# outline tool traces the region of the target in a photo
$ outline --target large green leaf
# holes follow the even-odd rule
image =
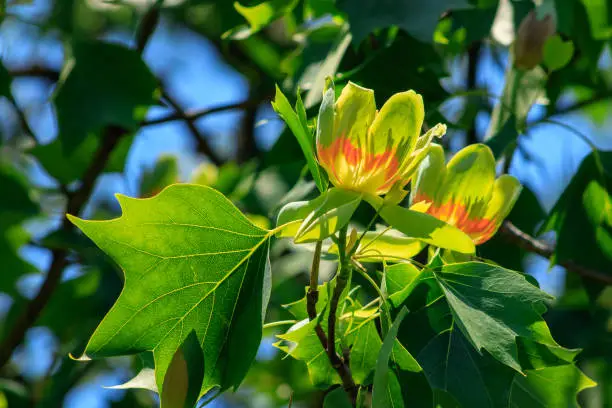
[[[121,266],[125,273],[125,287],[118,300],[91,337],[85,349],[86,356],[94,358],[154,351],[157,384],[163,395],[162,384],[173,356],[188,334],[194,329],[205,356],[202,392],[218,386],[222,389],[239,386],[254,358],[261,339],[263,317],[269,296],[269,270],[267,253],[271,234],[255,226],[218,192],[208,187],[193,185],[172,185],[151,199],[139,199],[117,196],[124,214],[119,218],[107,221],[86,221],[70,216],[71,220],[89,237]]]
[[[96,133],[105,126],[110,125],[120,126],[135,132],[146,113],[147,108],[155,102],[154,93],[157,83],[155,78],[136,51],[128,49],[120,45],[95,41],[81,41],[74,44],[72,50],[72,58],[65,64],[54,98],[57,114],[59,137],[62,141],[62,149],[68,154],[74,152],[90,133]]]
[[[557,345],[541,315],[545,309],[544,302],[553,298],[533,285],[519,273],[496,266],[475,262],[444,265],[441,270],[432,272],[450,307],[455,323],[477,350],[484,349],[501,362],[521,372],[516,341],[518,336],[552,346]]]
[[[608,272],[612,261],[612,194],[612,152],[599,152],[591,154],[584,159],[577,172],[551,211],[547,220],[540,232],[553,230],[557,232],[554,262],[561,262],[570,260],[585,266]],[[602,288],[598,285],[593,289],[599,292]]]
[[[433,42],[433,35],[439,19],[445,11],[471,7],[467,0],[432,0],[425,2],[418,0],[385,1],[369,0],[340,0],[337,6],[348,14],[355,43],[359,44],[369,33],[376,29],[382,29],[393,25],[397,25],[419,40],[428,43]]]

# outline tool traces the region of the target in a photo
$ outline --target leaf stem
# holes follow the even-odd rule
[[[348,225],[340,229],[338,239],[339,261],[339,268],[335,286],[330,303],[328,319],[328,345],[327,350],[328,358],[332,366],[337,372],[341,378],[344,390],[348,395],[353,406],[356,406],[357,392],[358,390],[353,379],[348,363],[347,354],[344,359],[337,354],[335,346],[336,342],[336,329],[338,304],[342,295],[350,280],[352,271],[350,261],[350,256],[346,252],[346,240]]]
[[[307,311],[310,321],[315,320],[317,317],[316,305],[318,301],[319,294],[318,289],[319,269],[322,245],[322,241],[317,241],[310,274],[310,283],[306,298],[307,302]],[[328,341],[326,335],[318,321],[315,327],[315,332],[320,342],[324,349],[327,349]]]

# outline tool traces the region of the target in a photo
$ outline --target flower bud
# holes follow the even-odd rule
[[[548,13],[544,18],[539,21],[534,10],[531,10],[528,14],[522,21],[519,27],[514,45],[514,66],[521,69],[530,70],[542,62],[545,41],[556,32],[556,25],[554,17]]]

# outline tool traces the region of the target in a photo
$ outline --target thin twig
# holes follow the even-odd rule
[[[213,107],[184,112],[173,112],[154,119],[142,121],[140,124],[142,127],[160,124],[178,120],[189,120],[193,121],[210,114],[224,111],[244,109],[257,101],[244,100],[240,102],[225,104]]]
[[[14,78],[21,77],[33,77],[44,78],[54,82],[58,81],[60,76],[60,72],[54,69],[42,66],[37,65],[33,65],[33,66],[21,68],[12,69],[9,71],[9,75]]]
[[[480,58],[481,42],[476,42],[470,46],[468,50],[468,62],[466,84],[467,91],[476,89],[477,83],[478,66]],[[474,117],[466,133],[467,144],[473,144],[478,142],[476,123],[476,117]],[[470,103],[469,97],[465,103]]]
[[[534,253],[549,259],[554,255],[556,249],[548,244],[531,236],[517,227],[509,221],[505,221],[502,225],[499,231],[506,240],[523,249],[529,252]],[[612,276],[604,273],[581,265],[571,260],[568,260],[557,263],[561,266],[572,272],[576,273],[582,277],[603,283],[608,285],[612,285]]]
[[[162,92],[162,96],[174,110],[177,113],[181,116],[193,137],[196,143],[197,151],[205,155],[216,165],[220,165],[224,162],[215,151],[209,145],[205,136],[197,127],[195,123],[195,119],[186,115],[184,110],[181,106],[179,102],[170,95],[165,88]]]

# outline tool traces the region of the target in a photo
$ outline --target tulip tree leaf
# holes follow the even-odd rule
[[[86,356],[94,358],[152,351],[154,356],[156,381],[162,395],[165,375],[177,350],[191,331],[195,332],[205,358],[202,392],[218,386],[221,390],[239,386],[255,356],[261,339],[263,319],[269,296],[269,268],[268,255],[269,239],[272,233],[255,226],[215,189],[196,185],[172,185],[153,198],[140,200],[117,195],[123,211],[122,217],[107,221],[86,221],[70,216],[71,221],[121,266],[125,274],[125,286],[117,301],[89,340],[85,350]]]
[[[557,243],[555,250],[554,262],[572,261],[588,267],[603,271],[609,271],[609,266],[612,259],[612,194],[612,152],[599,152],[591,154],[584,159],[570,183],[556,203],[540,232],[552,230],[557,231]],[[599,291],[603,289],[600,284],[595,288]]]
[[[475,262],[445,265],[438,271],[434,270],[433,274],[448,303],[455,323],[477,350],[485,349],[499,361],[520,372],[521,368],[516,341],[518,336],[545,344],[556,345],[544,321],[541,316],[544,302],[552,298],[525,279],[521,274],[496,266]]]
[[[68,154],[74,152],[90,133],[99,132],[104,126],[113,125],[136,131],[149,106],[155,102],[154,93],[157,82],[137,51],[131,50],[120,45],[95,41],[80,41],[73,44],[72,57],[64,66],[54,99],[57,115],[59,135],[62,141],[62,148]]]
[[[461,9],[471,7],[467,0],[431,0],[424,2],[417,0],[385,1],[371,0],[342,0],[337,3],[339,8],[348,14],[349,20],[355,43],[359,44],[369,33],[376,29],[381,29],[396,25],[405,30],[418,40],[428,43],[433,42],[433,35],[439,19],[443,13],[451,9]]]
[[[186,338],[181,346],[175,353],[172,359],[163,383],[163,391],[160,397],[161,401],[161,407],[178,408],[191,408],[195,406],[199,398],[201,385],[203,380],[204,372],[204,356],[197,337],[193,330]]]

